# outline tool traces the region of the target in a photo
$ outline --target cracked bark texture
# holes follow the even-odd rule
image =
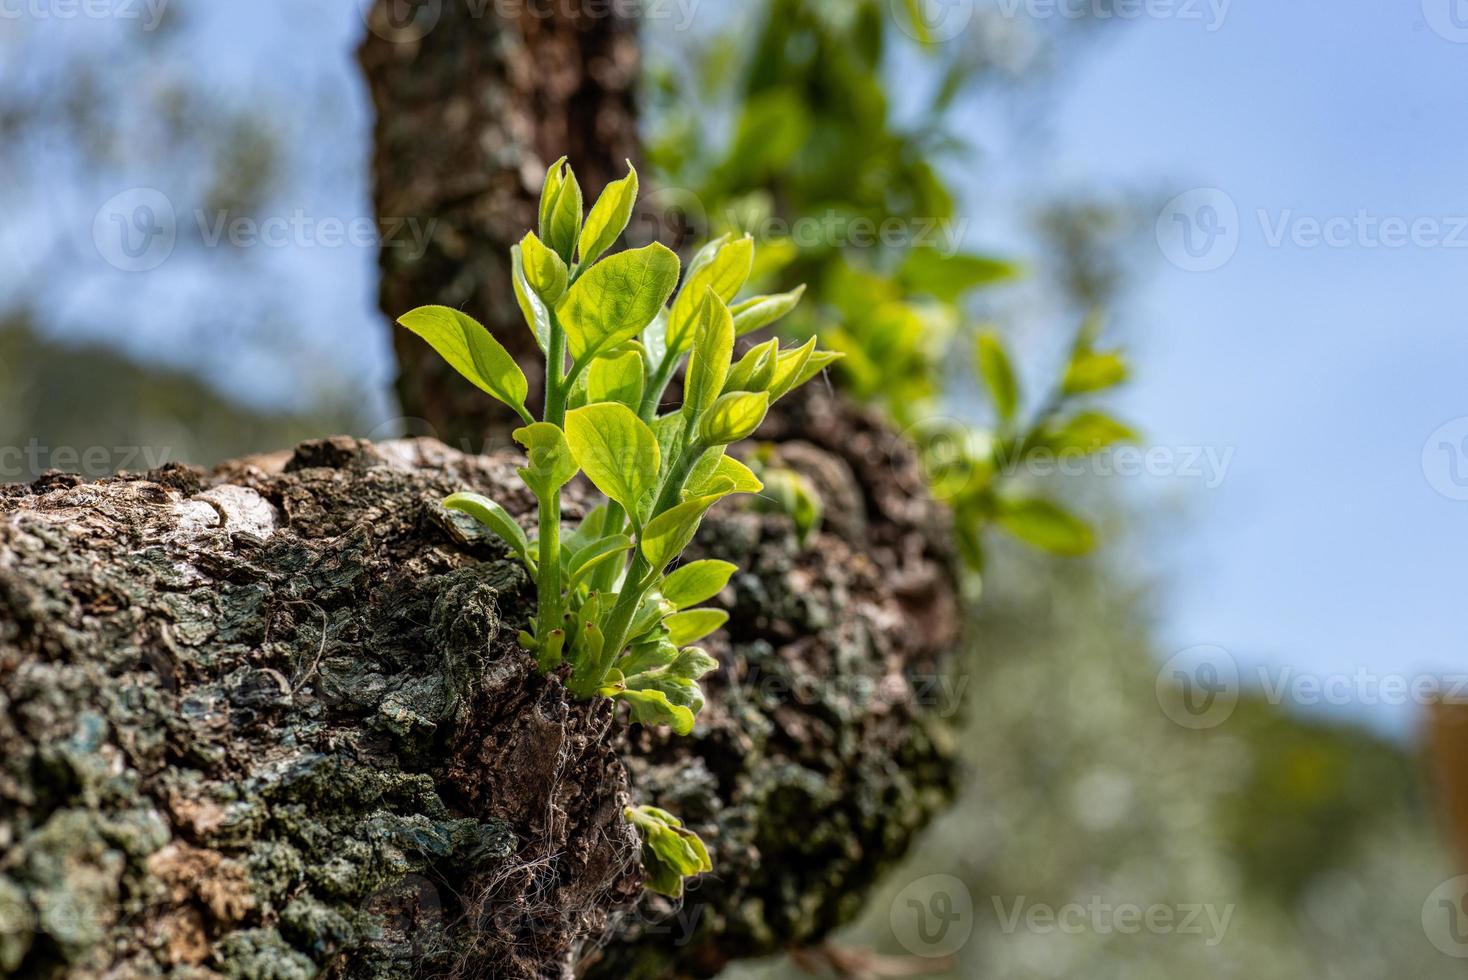
[[[615,14],[628,3],[499,3],[471,0],[378,0],[359,55],[377,112],[374,141],[375,204],[387,244],[381,251],[380,304],[390,320],[420,305],[441,304],[470,311],[496,334],[525,369],[535,404],[544,379],[543,364],[513,298],[508,249],[537,224],[537,200],[547,166],[564,154],[575,169],[588,208],[606,184],[625,175],[626,161],[640,157],[634,97],[640,69],[635,22]],[[422,429],[461,449],[477,451],[518,423],[513,414],[460,378],[414,336],[394,330],[394,344],[400,368],[397,390],[403,409]],[[393,245],[392,228],[410,218],[432,231],[424,254]]]
[[[717,601],[733,612],[730,629],[710,645],[723,662],[694,736],[680,739],[625,724],[608,701],[574,702],[513,643],[532,608],[532,589],[497,539],[439,506],[444,494],[472,487],[533,521],[513,456],[469,457],[428,438],[375,444],[335,438],[201,472],[180,467],[89,483],[61,474],[0,492],[0,973],[23,977],[474,977],[513,978],[710,976],[731,958],[813,941],[854,911],[863,889],[945,799],[950,779],[941,726],[915,689],[950,642],[955,618],[937,507],[903,490],[915,464],[872,421],[817,393],[770,429],[782,458],[803,468],[841,508],[803,548],[785,516],[732,508],[709,519],[696,546],[744,565]],[[677,810],[709,842],[716,864],[680,910],[642,896],[638,842],[619,814],[632,798]]]

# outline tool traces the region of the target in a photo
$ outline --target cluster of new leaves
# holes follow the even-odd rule
[[[688,734],[705,699],[697,681],[717,664],[697,643],[726,622],[727,612],[696,607],[720,592],[736,567],[710,559],[674,567],[709,508],[727,495],[760,492],[762,483],[725,449],[755,432],[772,403],[817,374],[839,355],[816,350],[815,340],[783,350],[774,338],[734,358],[736,338],[769,325],[795,308],[802,290],[734,301],[752,273],[753,240],[724,236],[699,251],[681,278],[678,256],[658,243],[605,255],[628,224],[637,193],[636,170],[609,186],[586,215],[575,174],[561,160],[549,169],[541,198],[539,228],[511,250],[516,301],[547,360],[545,408],[538,422],[526,406],[528,384],[520,367],[484,327],[458,310],[427,306],[404,315],[399,321],[434,347],[461,375],[517,412],[526,424],[512,433],[528,454],[520,476],[539,502],[538,534],[531,538],[499,504],[475,493],[455,493],[444,506],[470,514],[505,540],[534,576],[539,598],[532,632],[520,636],[546,672],[570,664],[569,689],[579,697],[609,696],[629,705],[632,720]],[[580,472],[607,498],[562,537],[561,490]],[[660,414],[666,388],[685,364],[682,406]]]
[[[624,818],[638,829],[643,839],[643,863],[648,875],[649,887],[653,890],[676,898],[682,895],[684,877],[713,870],[705,845],[695,834],[683,827],[681,821],[666,811],[656,807],[645,805],[624,810]]]
[[[941,425],[917,433],[930,479],[938,496],[947,501],[955,513],[958,545],[968,564],[977,571],[983,564],[981,529],[991,522],[1028,544],[1061,555],[1080,555],[1092,549],[1096,537],[1089,523],[1054,501],[1027,493],[1017,475],[1062,467],[1115,445],[1136,440],[1137,434],[1123,423],[1085,403],[1089,396],[1123,383],[1129,371],[1120,351],[1095,348],[1101,320],[1093,316],[1084,322],[1071,346],[1066,368],[1054,391],[1025,420],[1021,414],[1021,389],[1007,351],[996,333],[989,331],[977,335],[976,366],[999,419],[994,432],[944,431]]]

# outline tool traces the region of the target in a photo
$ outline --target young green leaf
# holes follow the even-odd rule
[[[642,355],[635,349],[618,355],[599,358],[593,361],[589,370],[587,387],[589,402],[617,402],[628,406],[635,411],[640,405],[644,388],[645,376]]]
[[[831,364],[846,357],[846,353],[826,350],[815,350],[797,374],[794,381],[787,390],[792,390],[804,384]]]
[[[670,313],[667,337],[667,350],[677,355],[689,348],[698,322],[698,314],[706,293],[710,289],[726,304],[731,302],[750,275],[753,259],[753,240],[747,236],[722,244],[712,254],[706,249],[690,266],[689,272]]]
[[[1094,533],[1087,523],[1051,501],[1035,498],[1001,499],[996,519],[1000,526],[1022,540],[1034,546],[1056,554],[1070,556],[1084,554],[1094,547]]]
[[[1078,394],[1106,389],[1122,382],[1127,378],[1128,372],[1125,362],[1119,352],[1097,352],[1082,349],[1074,355],[1067,369],[1062,387],[1065,394]]]
[[[537,422],[513,431],[512,437],[527,450],[528,465],[518,471],[525,483],[539,497],[544,498],[558,490],[575,476],[578,467],[562,430],[550,423]]]
[[[1118,443],[1135,442],[1139,437],[1138,433],[1130,427],[1102,413],[1094,411],[1082,411],[1045,432],[1041,438],[1042,443],[1056,452],[1075,451],[1090,453]]]
[[[563,157],[549,172],[542,192],[540,237],[569,266],[574,258],[582,224],[583,210],[582,192],[574,172],[565,165]]]
[[[1014,418],[1018,403],[1018,386],[1010,360],[1000,339],[995,333],[986,331],[977,337],[977,358],[979,371],[989,391],[1001,419],[1008,422]]]
[[[770,398],[769,393],[732,392],[722,396],[710,407],[700,423],[699,438],[705,444],[715,446],[729,444],[751,436],[763,421],[768,411]]]
[[[579,262],[583,267],[593,262],[614,243],[628,224],[638,192],[638,175],[629,160],[629,172],[626,178],[608,184],[590,211],[581,233]]]
[[[628,689],[614,696],[631,707],[631,721],[649,726],[667,725],[677,734],[686,736],[692,732],[695,714],[687,707],[673,703],[662,690],[634,690]]]
[[[717,609],[694,609],[676,613],[666,618],[665,624],[669,631],[670,640],[675,646],[682,647],[698,641],[724,625],[729,620],[729,615],[726,611]]]
[[[660,467],[660,453],[653,431],[624,405],[613,403],[598,403],[568,412],[566,418],[566,438],[578,466],[604,495],[620,504],[630,514],[636,514],[641,497],[655,487]]]
[[[660,589],[665,599],[681,610],[698,604],[714,596],[723,589],[737,568],[735,564],[715,559],[706,559],[692,562],[679,568],[665,577]]]
[[[724,448],[720,446],[707,451],[694,466],[683,491],[688,497],[715,494],[715,487],[723,487],[720,496],[732,493],[760,493],[763,488],[762,482],[745,464],[725,454]]]
[[[802,382],[802,376],[815,353],[816,338],[812,337],[800,347],[792,350],[779,352],[776,359],[774,371],[765,389],[769,391],[772,403],[782,397]]]
[[[681,651],[678,656],[667,669],[668,673],[695,681],[718,667],[718,662],[703,649],[691,646]]]
[[[529,543],[525,533],[503,507],[492,500],[479,494],[460,492],[450,496],[442,502],[445,508],[467,514],[496,533],[528,567],[533,568]]]
[[[681,655],[677,647],[673,645],[664,632],[633,644],[625,655],[617,661],[617,668],[627,677],[668,666],[678,660]]]
[[[741,302],[731,307],[737,337],[741,336],[769,325],[785,316],[797,306],[806,290],[803,284],[790,292],[780,294],[757,296]]]
[[[526,324],[531,330],[542,353],[547,353],[551,328],[548,308],[546,304],[530,285],[524,270],[524,258],[521,246],[517,244],[511,248],[512,287]]]
[[[1013,263],[985,256],[962,254],[946,255],[934,248],[915,248],[910,250],[899,272],[900,281],[911,292],[926,293],[943,302],[953,303],[970,290],[1011,280],[1017,277],[1022,270]]]
[[[601,539],[583,547],[573,555],[569,562],[568,570],[570,574],[568,589],[573,591],[594,569],[603,563],[631,550],[635,543],[627,536],[618,534]]]
[[[770,384],[774,377],[778,362],[778,339],[773,339],[752,348],[731,368],[725,381],[722,394],[732,391],[747,391],[752,392],[768,390]]]
[[[648,875],[647,888],[676,899],[683,895],[683,878],[713,870],[706,848],[700,839],[666,811],[650,806],[624,809],[624,819],[636,827],[643,841],[643,862]]]
[[[523,417],[529,418],[524,404],[528,391],[528,385],[525,376],[511,355],[481,324],[462,312],[443,306],[424,306],[400,316],[399,323],[425,340],[459,373],[482,390],[514,409]]]
[[[674,506],[651,520],[643,531],[641,539],[641,550],[653,569],[659,571],[665,567],[684,550],[693,537],[705,512],[717,501],[718,496],[710,495],[690,499]]]
[[[706,291],[703,303],[699,309],[694,340],[687,370],[682,412],[686,420],[697,420],[708,406],[719,396],[729,371],[734,341],[732,318],[727,307],[711,288]]]
[[[521,251],[523,271],[528,284],[547,306],[553,306],[566,291],[569,273],[566,264],[557,253],[548,247],[533,233],[527,233],[518,245]]]
[[[655,243],[643,248],[617,253],[590,267],[567,292],[558,310],[573,358],[581,362],[609,351],[640,333],[658,314],[677,285],[679,266],[677,256],[661,244]]]

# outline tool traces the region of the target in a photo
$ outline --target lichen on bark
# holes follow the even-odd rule
[[[937,507],[896,489],[916,464],[873,420],[819,393],[799,400],[767,432],[840,508],[804,547],[785,516],[736,510],[709,519],[696,547],[744,566],[720,599],[734,617],[714,646],[723,663],[693,738],[628,727],[607,701],[574,702],[513,641],[533,610],[533,589],[497,539],[439,504],[450,491],[477,489],[528,521],[534,509],[509,456],[466,456],[427,438],[375,444],[335,438],[201,472],[178,466],[91,483],[59,474],[0,493],[0,972],[20,976],[341,977],[452,976],[522,977],[711,975],[731,958],[813,941],[852,914],[865,887],[943,800],[951,780],[941,727],[916,687],[951,642],[955,615]],[[620,815],[632,799],[675,809],[712,847],[716,867],[681,911],[699,917],[675,943],[658,900],[642,899],[639,843]],[[566,511],[573,520],[587,503],[573,484]]]

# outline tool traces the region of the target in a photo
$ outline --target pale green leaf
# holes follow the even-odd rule
[[[741,336],[769,325],[785,316],[798,305],[805,291],[806,286],[802,285],[787,293],[757,296],[743,301],[731,307],[735,328],[736,336]]]
[[[548,307],[531,286],[525,274],[523,253],[519,244],[511,247],[512,285],[519,308],[527,325],[531,330],[542,353],[548,352],[551,327]]]
[[[813,337],[798,348],[778,353],[773,374],[766,388],[769,392],[772,402],[781,398],[800,383],[808,365],[816,353],[815,346],[817,339]]]
[[[527,414],[524,405],[528,390],[526,378],[516,362],[500,343],[477,321],[460,311],[445,306],[424,306],[403,315],[399,320],[402,325],[424,339],[459,373],[482,390],[514,409],[523,416]]]
[[[654,570],[660,571],[679,555],[692,539],[702,518],[710,506],[717,501],[718,496],[710,495],[690,499],[674,506],[651,520],[643,531],[641,539],[641,550]]]
[[[566,438],[577,463],[591,481],[604,495],[620,504],[630,514],[636,514],[641,496],[655,487],[660,467],[660,453],[653,431],[623,404],[604,402],[571,411],[566,415]]]
[[[553,306],[567,290],[569,272],[567,266],[558,254],[547,246],[533,233],[527,233],[519,244],[521,252],[523,273],[528,284],[547,306]]]
[[[663,622],[668,629],[670,641],[676,646],[682,647],[700,640],[722,626],[728,621],[729,615],[726,611],[717,609],[693,609],[676,613],[666,618]]]
[[[1019,396],[1018,384],[1008,355],[1000,339],[996,334],[987,331],[978,335],[977,344],[978,368],[1001,419],[1008,421],[1013,418],[1017,409]]]
[[[1027,543],[1052,553],[1071,556],[1087,553],[1094,545],[1094,533],[1087,523],[1051,501],[1033,498],[1005,499],[1000,501],[996,520],[1001,527]]]
[[[738,391],[763,391],[768,389],[774,377],[779,358],[778,339],[773,339],[752,348],[731,368],[724,384],[723,392]]]
[[[616,253],[590,267],[567,292],[558,310],[572,356],[579,361],[604,353],[633,338],[654,320],[677,284],[679,266],[676,255],[660,244],[654,243],[646,247]]]
[[[688,735],[693,730],[694,714],[688,707],[673,704],[664,692],[657,690],[629,690],[616,694],[616,699],[628,704],[631,709],[631,720],[637,723],[650,726],[667,725],[678,735]]]
[[[707,600],[723,589],[737,568],[735,564],[715,559],[705,559],[686,564],[665,577],[660,588],[665,599],[681,610]]]
[[[667,350],[678,356],[691,346],[705,292],[710,289],[727,305],[748,279],[752,266],[754,250],[753,239],[747,237],[721,243],[712,253],[707,247],[694,261],[669,315]]]
[[[578,468],[562,430],[550,423],[538,422],[517,429],[512,433],[513,439],[526,448],[528,464],[518,471],[524,481],[539,498],[547,497],[572,479]]]
[[[752,435],[763,421],[767,413],[770,399],[769,393],[731,392],[720,397],[707,411],[700,422],[699,437],[703,443],[713,446],[723,445],[739,441]]]
[[[708,289],[698,313],[696,329],[685,380],[685,389],[682,413],[686,419],[696,420],[719,395],[729,371],[734,341],[732,318],[726,305],[713,290]]]
[[[613,356],[602,357],[593,361],[588,372],[587,390],[590,402],[617,402],[628,406],[635,411],[640,405],[645,381],[645,374],[642,356],[638,351],[633,350]]]
[[[443,501],[443,506],[448,509],[465,513],[497,534],[527,566],[533,568],[534,564],[530,554],[530,546],[524,531],[503,507],[492,500],[479,494],[462,492],[451,495]]]
[[[626,178],[608,184],[588,215],[581,234],[579,262],[584,266],[593,262],[614,243],[628,224],[638,193],[638,175],[629,160],[629,172]]]
[[[540,237],[569,266],[574,259],[583,217],[583,202],[581,189],[574,172],[562,159],[550,170],[542,193]],[[551,195],[547,201],[547,191]]]
[[[1065,394],[1078,394],[1106,389],[1125,381],[1128,375],[1127,365],[1119,352],[1096,352],[1082,349],[1074,355],[1067,369],[1062,387]]]

